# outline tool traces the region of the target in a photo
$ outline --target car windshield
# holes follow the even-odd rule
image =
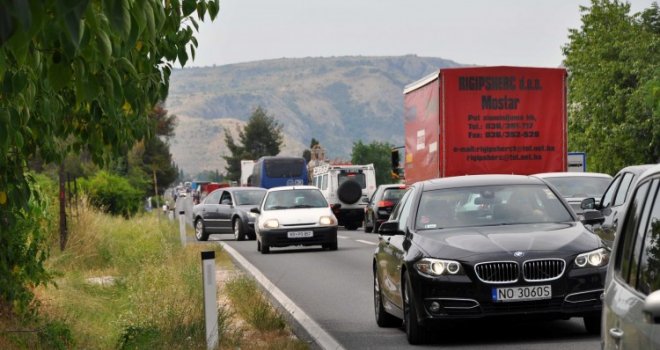
[[[389,201],[393,203],[394,205],[399,202],[399,201],[405,192],[407,190],[404,188],[386,188],[383,193],[382,200]]]
[[[508,185],[504,186],[480,186],[427,191],[422,193],[416,220],[416,229],[432,229],[513,224],[561,222],[573,221],[571,214],[561,201],[546,185]]]
[[[266,192],[265,190],[243,190],[234,192],[235,199],[237,203],[235,205],[259,205],[261,202]]]
[[[320,191],[316,189],[294,189],[292,190],[273,191],[269,193],[265,200],[264,206],[264,210],[276,210],[298,208],[315,208],[328,207],[328,204]]]
[[[560,195],[566,198],[586,198],[590,197],[597,198],[601,197],[610,183],[611,179],[602,177],[574,176],[572,177],[555,177],[545,178],[545,180],[553,185],[559,191]]]
[[[340,186],[345,182],[349,180],[352,180],[356,182],[360,185],[362,189],[366,189],[366,177],[364,173],[356,172],[345,172],[343,171],[338,174],[338,185]]]

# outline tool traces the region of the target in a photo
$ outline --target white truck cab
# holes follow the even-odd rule
[[[328,202],[332,207],[335,215],[342,226],[349,230],[354,230],[361,226],[364,216],[366,205],[376,189],[376,184],[375,173],[373,164],[363,165],[339,165],[323,164],[313,168],[311,184],[319,188]]]

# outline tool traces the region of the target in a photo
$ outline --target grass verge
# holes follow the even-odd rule
[[[70,221],[68,248],[61,253],[55,241],[47,266],[49,270],[56,272],[55,286],[40,287],[34,291],[39,303],[38,314],[27,319],[14,319],[0,309],[0,349],[206,349],[200,251],[216,250],[216,265],[219,270],[234,269],[231,261],[218,244],[192,244],[182,247],[179,238],[177,222],[151,214],[143,214],[128,220],[101,213],[83,204]],[[298,341],[281,327],[275,332],[257,330],[251,323],[245,324],[233,309],[243,310],[247,307],[237,300],[236,304],[220,306],[218,312],[219,333],[221,341],[219,348],[241,348],[302,349],[305,344]],[[271,341],[260,348],[253,340],[254,336],[260,337],[262,332]]]

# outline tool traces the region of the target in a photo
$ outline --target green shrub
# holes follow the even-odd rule
[[[89,179],[82,179],[81,186],[88,196],[93,205],[97,206],[104,211],[114,215],[122,215],[127,218],[133,216],[140,209],[142,193],[131,185],[128,180],[104,171],[99,171],[95,176]]]

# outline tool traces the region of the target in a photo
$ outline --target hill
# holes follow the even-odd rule
[[[283,126],[286,141],[281,154],[299,156],[308,145],[313,137],[320,141],[329,157],[349,159],[353,143],[359,140],[367,143],[375,140],[403,146],[403,90],[404,86],[440,68],[461,66],[455,62],[440,58],[426,58],[410,55],[395,57],[345,57],[278,59],[220,66],[178,69],[173,72],[166,107],[171,114],[177,115],[179,123],[175,131],[176,135],[171,142],[171,150],[175,161],[185,172],[195,174],[204,169],[226,171],[223,157],[227,151],[224,145],[224,128],[228,129],[236,136],[237,127],[245,124],[255,107],[261,106]]]

